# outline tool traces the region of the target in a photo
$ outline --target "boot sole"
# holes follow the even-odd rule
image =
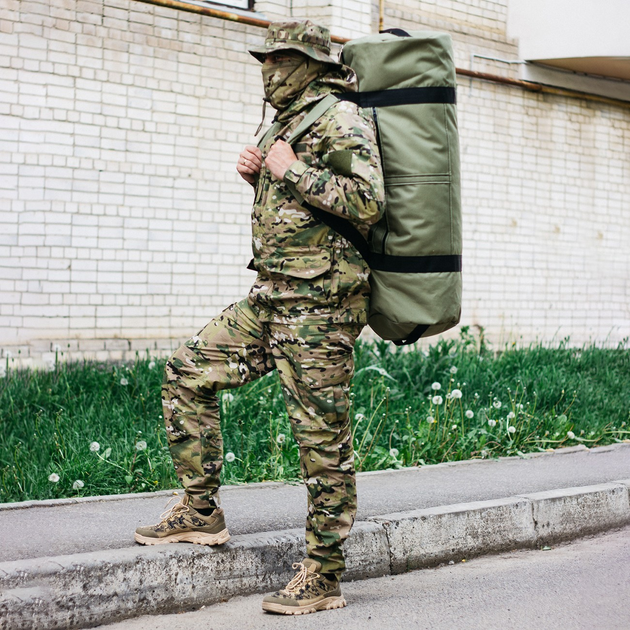
[[[319,611],[337,609],[342,608],[346,606],[346,602],[344,596],[326,598],[316,603],[302,606],[289,606],[268,602],[263,602],[262,607],[264,611],[278,614],[291,615],[298,615],[307,614]]]
[[[181,542],[186,542],[203,545],[211,546],[223,544],[230,540],[229,530],[225,529],[216,534],[201,532],[183,532],[178,534],[174,534],[160,538],[154,538],[148,537],[135,533],[135,541],[140,544],[145,545],[156,545]]]

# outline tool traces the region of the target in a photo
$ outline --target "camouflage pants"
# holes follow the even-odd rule
[[[299,446],[302,475],[308,491],[308,512],[306,524],[307,555],[322,562],[324,572],[340,573],[345,567],[341,545],[348,535],[356,515],[356,491],[349,407],[348,387],[353,371],[353,346],[362,326],[355,324],[312,323],[280,324],[259,320],[246,299],[231,306],[176,351],[167,363],[162,398],[170,449],[177,473],[194,507],[205,507],[219,488],[223,454],[223,447],[220,427],[218,391],[240,386],[277,368],[294,436]]]

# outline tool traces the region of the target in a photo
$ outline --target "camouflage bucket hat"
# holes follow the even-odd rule
[[[330,33],[328,29],[313,23],[309,20],[297,21],[278,22],[270,24],[268,30],[264,46],[248,50],[258,61],[263,62],[266,54],[273,52],[285,50],[294,50],[317,60],[341,66],[340,62],[330,56],[330,48],[331,44]]]

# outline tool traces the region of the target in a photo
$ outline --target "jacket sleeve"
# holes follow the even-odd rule
[[[309,166],[303,161],[295,161],[286,172],[284,178],[285,182],[291,183],[307,203],[332,214],[361,223],[373,224],[378,221],[384,212],[385,198],[383,175],[373,121],[363,114],[355,104],[347,102],[338,102],[322,120],[323,124],[314,130],[312,137],[321,136],[321,145],[324,149],[321,161],[323,167]]]

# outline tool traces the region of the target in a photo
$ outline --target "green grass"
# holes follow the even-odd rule
[[[576,444],[599,445],[630,439],[630,351],[621,347],[617,349],[530,346],[493,351],[463,328],[459,340],[440,342],[424,350],[401,350],[386,342],[356,344],[356,371],[351,393],[357,470],[375,470],[464,459],[515,455]],[[146,491],[178,486],[166,444],[159,395],[164,362],[146,357],[124,366],[100,363],[66,364],[59,360],[51,371],[13,370],[8,363],[0,385],[0,498],[1,502]],[[277,377],[273,373],[243,388],[222,394],[225,457],[223,483],[299,479],[299,462]],[[96,441],[99,450],[90,450]]]

